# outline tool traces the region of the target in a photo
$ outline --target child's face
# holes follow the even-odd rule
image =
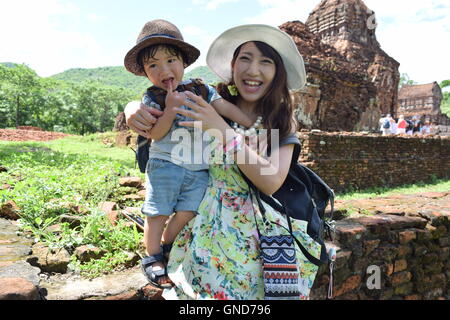
[[[184,64],[182,60],[179,56],[174,55],[166,48],[159,48],[153,57],[144,62],[143,65],[148,78],[155,86],[163,89],[167,91],[171,83],[172,89],[175,90],[181,82],[184,75]]]

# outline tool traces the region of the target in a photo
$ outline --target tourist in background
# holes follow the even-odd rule
[[[430,121],[426,120],[428,121],[425,121],[425,123],[422,128],[422,131],[421,131],[423,135],[426,135],[431,134],[431,125]]]
[[[392,135],[396,135],[397,134],[397,130],[398,128],[396,120],[392,117],[390,117],[390,132]]]
[[[390,123],[391,115],[389,114],[381,119],[380,118],[381,127],[381,131],[383,136],[386,136],[390,134],[391,122]]]
[[[400,115],[399,118],[397,125],[397,134],[406,134],[406,130],[407,124],[406,120],[404,119],[404,115]]]
[[[414,125],[413,130],[413,135],[420,135],[423,123],[422,122],[418,116],[414,116],[413,118],[414,122],[413,120]]]
[[[407,125],[406,130],[406,134],[409,135],[413,135],[413,131],[414,125],[413,121],[409,119],[406,119]]]

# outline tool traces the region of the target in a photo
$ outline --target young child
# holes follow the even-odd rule
[[[138,38],[137,43],[125,56],[125,68],[134,74],[147,77],[153,85],[143,97],[143,104],[165,111],[149,132],[152,141],[149,160],[147,164],[147,194],[142,210],[146,217],[144,231],[144,241],[147,256],[142,259],[141,266],[150,283],[159,288],[166,288],[171,286],[165,267],[172,243],[179,232],[195,215],[206,189],[208,180],[208,164],[203,159],[199,162],[193,148],[194,131],[178,126],[178,122],[191,120],[174,112],[175,107],[188,108],[183,106],[184,94],[174,91],[177,87],[188,88],[198,86],[193,80],[183,81],[184,69],[193,63],[200,54],[199,50],[184,41],[180,31],[176,26],[166,20],[154,20],[145,24]],[[253,122],[237,107],[221,98],[213,87],[203,84],[207,90],[207,100],[221,115],[249,128]],[[173,139],[178,128],[182,134],[188,132],[190,141],[183,141],[191,151],[190,157],[178,157],[173,151],[175,146],[180,144],[177,138]],[[152,93],[161,89],[165,95],[164,108],[152,99]],[[208,142],[202,142],[203,147]]]

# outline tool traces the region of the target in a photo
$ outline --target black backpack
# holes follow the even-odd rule
[[[137,138],[137,148],[135,152],[136,156],[135,160],[139,166],[140,172],[145,173],[148,160],[149,160],[149,149],[151,144],[151,140],[139,135]],[[191,83],[186,85],[179,85],[176,90],[180,92],[189,90],[199,96],[202,96],[206,101],[208,98],[208,90],[204,82],[200,79],[191,79]],[[164,90],[153,86],[148,88],[146,93],[148,94],[151,100],[157,103],[161,106],[163,111],[165,107],[165,98],[166,94]]]
[[[262,200],[274,209],[286,215],[290,224],[289,218],[307,221],[308,225],[307,232],[314,240],[322,245],[320,260],[311,255],[295,237],[294,238],[297,244],[307,259],[315,265],[319,266],[330,261],[329,256],[324,242],[326,234],[330,240],[333,240],[331,231],[334,231],[334,222],[332,219],[334,207],[334,192],[319,176],[310,169],[303,165],[297,162],[301,151],[300,141],[296,139],[291,165],[286,179],[280,189],[271,196],[266,195],[260,192],[251,182],[247,177],[243,176],[249,185],[255,192],[260,209],[263,214],[265,210],[260,200]],[[327,217],[325,211],[329,203],[332,207]]]

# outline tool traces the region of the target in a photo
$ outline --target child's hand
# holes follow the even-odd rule
[[[170,82],[169,87],[169,88],[167,92],[165,103],[166,108],[170,108],[179,107],[183,105],[185,101],[186,97],[187,96],[183,93],[178,92],[173,90],[172,84]]]

